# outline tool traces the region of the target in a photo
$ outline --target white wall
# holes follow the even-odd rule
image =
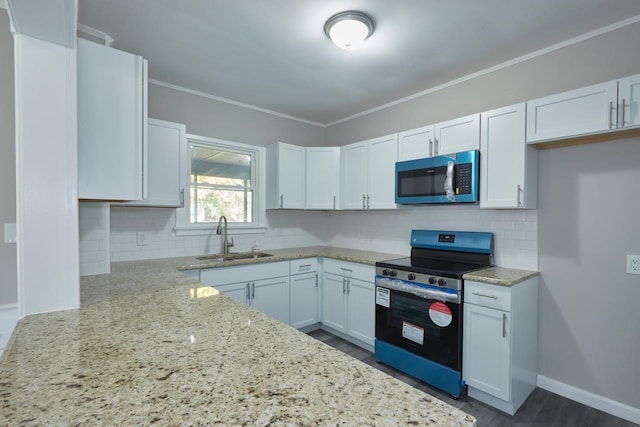
[[[14,98],[13,41],[10,31],[9,19],[5,9],[0,9],[0,236],[0,305],[17,304],[17,267],[16,244],[4,243],[4,223],[16,223],[16,181],[15,158],[14,116]]]
[[[640,334],[637,329],[640,324],[640,276],[625,274],[626,254],[640,254],[640,139],[631,139],[548,150],[540,153],[539,235],[541,280],[540,301],[539,374],[636,408],[640,420]]]

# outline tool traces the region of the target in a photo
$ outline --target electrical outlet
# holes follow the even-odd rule
[[[626,273],[631,274],[640,274],[640,255],[629,255],[629,254],[625,257],[627,257],[627,262]]]
[[[148,232],[138,231],[136,234],[137,245],[140,246],[144,246],[148,245]]]

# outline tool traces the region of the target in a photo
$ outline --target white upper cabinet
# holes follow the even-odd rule
[[[398,161],[403,161],[449,154],[471,150],[478,150],[480,146],[480,113],[467,116],[398,133]]]
[[[146,144],[147,96],[147,83],[146,62],[142,57],[84,40],[78,38],[77,72],[78,78],[78,193],[79,199],[122,200],[140,200],[146,196],[143,180],[143,152]]]
[[[436,124],[434,131],[434,155],[443,155],[472,150],[478,150],[480,147],[480,114],[478,113]]]
[[[310,147],[306,149],[306,209],[337,209],[339,201],[340,167],[340,147]]]
[[[268,209],[304,209],[306,196],[306,148],[280,142],[278,142],[267,147],[267,202],[266,204]]]
[[[393,209],[397,207],[395,203],[395,164],[397,160],[398,140],[397,134],[391,135],[351,144],[341,147],[341,196],[342,200],[341,207],[345,209]]]
[[[398,161],[403,161],[424,158],[433,156],[434,125],[430,125],[398,133]]]
[[[618,128],[623,128],[635,126],[640,126],[640,74],[618,80],[618,107],[619,111]]]
[[[527,102],[527,142],[531,143],[599,132],[615,129],[617,125],[617,102],[618,84],[616,80],[545,97]]]
[[[525,143],[526,104],[522,103],[481,113],[482,131],[481,135],[480,200],[480,208],[487,208],[534,209],[537,204],[537,167],[538,151]]]

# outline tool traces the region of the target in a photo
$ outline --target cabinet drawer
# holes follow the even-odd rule
[[[477,282],[469,281],[465,281],[464,288],[464,303],[469,303],[510,312],[511,310],[511,289],[508,287]]]
[[[217,268],[202,269],[200,273],[200,281],[205,284],[216,286],[226,284],[244,282],[270,278],[288,276],[289,274],[289,261],[280,262],[253,264],[245,266],[241,266]]]
[[[318,267],[318,263],[317,258],[306,258],[304,259],[298,259],[290,261],[290,275],[300,274],[309,272],[313,272],[317,271]]]
[[[362,264],[336,260],[330,259],[324,259],[324,272],[339,275],[345,277],[357,279],[369,282],[374,282],[375,278],[375,267],[373,266]]]

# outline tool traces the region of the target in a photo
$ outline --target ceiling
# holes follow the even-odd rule
[[[79,23],[107,33],[115,39],[113,47],[145,56],[149,63],[149,78],[155,80],[315,123],[326,125],[538,50],[625,20],[640,21],[640,0],[630,0],[333,0],[79,0]],[[323,25],[329,17],[343,10],[361,10],[371,15],[376,23],[376,31],[359,50],[347,51],[335,47],[324,34]]]

